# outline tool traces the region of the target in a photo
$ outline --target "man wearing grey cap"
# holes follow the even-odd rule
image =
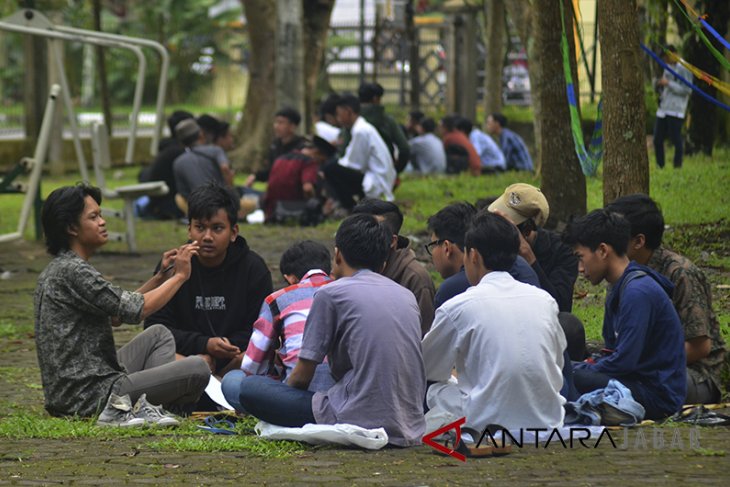
[[[525,183],[516,183],[506,188],[503,194],[489,206],[489,211],[501,213],[516,225],[520,234],[520,244],[519,255],[525,259],[537,274],[542,288],[556,300],[561,315],[560,320],[568,336],[569,352],[572,360],[583,360],[585,352],[585,338],[583,326],[578,319],[571,314],[574,285],[577,278],[578,270],[577,260],[571,248],[565,245],[558,234],[542,228],[549,216],[549,203],[539,188]]]

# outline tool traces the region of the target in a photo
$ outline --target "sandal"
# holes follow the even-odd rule
[[[198,425],[197,427],[202,430],[207,431],[214,434],[233,435],[238,434],[235,430],[235,426],[233,422],[225,419],[219,419],[214,416],[207,416],[204,421],[206,426]]]
[[[472,439],[479,438],[477,444],[465,442],[462,437],[456,441],[455,433],[449,433],[445,441],[440,449],[435,448],[432,453],[443,456],[454,456],[460,460],[465,461],[465,458],[482,458],[494,456],[503,456],[512,452],[512,444],[506,444],[502,447],[498,447],[487,445],[482,445],[482,438],[480,432],[468,427],[462,427],[461,431],[470,435]],[[454,447],[450,449],[449,445],[456,443]],[[502,427],[496,426],[497,430]]]

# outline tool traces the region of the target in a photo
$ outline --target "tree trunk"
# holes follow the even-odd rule
[[[693,93],[690,100],[689,113],[689,153],[699,151],[707,155],[712,155],[713,146],[718,130],[718,107],[698,95]],[[719,78],[723,70],[708,48],[697,35],[691,35],[688,40],[684,50],[688,62],[703,70],[709,74]],[[728,2],[704,0],[697,10],[701,13],[707,15],[706,21],[722,36],[726,37],[730,15],[730,6]],[[718,97],[716,88],[698,80],[693,80],[697,85],[712,97]],[[707,32],[707,36],[718,51],[723,52],[723,47],[720,42]]]
[[[276,45],[272,40],[276,32],[277,18],[276,3],[269,0],[241,0],[246,17],[249,38],[250,54],[248,66],[249,81],[242,119],[237,129],[238,137],[243,143],[230,155],[235,167],[253,170],[263,167],[272,133],[272,119],[278,105],[274,96],[275,78],[275,65]]]
[[[541,101],[540,97],[534,95],[536,88],[540,83],[537,73],[541,71],[541,59],[535,53],[535,46],[533,34],[532,6],[529,0],[511,0],[504,3],[509,17],[514,25],[521,42],[527,53],[529,65],[528,72],[531,88],[531,99],[533,114],[533,125],[535,145],[535,152],[533,160],[536,174],[540,174],[543,160],[541,151],[542,127],[541,129],[542,112]]]
[[[503,0],[486,0],[484,4],[484,11],[486,27],[485,32],[486,58],[484,86],[485,90],[484,103],[484,113],[488,114],[502,111],[502,80],[503,62],[505,47],[505,29],[504,16],[505,10]]]
[[[603,179],[604,204],[608,204],[618,197],[636,192],[649,193],[649,171],[646,136],[644,90],[642,72],[643,60],[639,51],[640,30],[635,0],[603,0],[598,3],[598,16],[601,22],[599,30],[603,79],[604,104],[603,109],[604,166]]]
[[[320,76],[324,76],[323,70],[325,69],[323,64],[324,56],[327,45],[327,38],[332,10],[334,6],[335,0],[304,0],[304,23],[303,27],[304,51],[304,77],[305,81],[304,98],[305,113],[303,113],[307,133],[311,132],[313,116],[317,109],[318,99],[321,94],[318,90]]]
[[[110,137],[112,133],[112,115],[105,58],[104,48],[101,46],[96,46],[97,62],[97,68],[99,79],[100,95],[103,114],[107,132]],[[94,29],[99,32],[102,32],[101,17],[101,0],[93,0],[93,7]]]
[[[305,115],[304,90],[305,77],[304,72],[304,52],[302,23],[303,19],[302,1],[277,0],[276,61],[276,92],[277,108],[288,107],[296,109],[300,114]],[[305,123],[308,118],[304,116]]]
[[[540,14],[533,16],[533,48],[529,54],[531,78],[537,83],[532,85],[533,102],[537,101],[541,109],[535,116],[540,126],[550,130],[540,137],[540,152],[542,159],[542,189],[550,205],[550,226],[555,226],[568,221],[571,217],[586,214],[586,183],[575,150],[571,128],[570,112],[566,94],[566,84],[561,53],[560,5],[554,0],[535,0],[533,3],[534,11]],[[566,1],[565,20],[568,40],[573,37],[572,4]],[[574,42],[569,43],[572,68],[575,73],[575,49]],[[532,62],[536,59],[540,59],[538,64]]]
[[[415,13],[414,0],[409,0],[406,6],[406,35],[408,42],[408,54],[410,70],[409,72],[410,82],[409,99],[411,111],[419,110],[420,106],[421,81],[420,79],[421,63],[419,49],[419,35],[418,31],[415,27],[414,19]]]

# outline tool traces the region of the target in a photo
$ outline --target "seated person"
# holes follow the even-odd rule
[[[394,199],[392,191],[396,178],[396,172],[389,149],[376,129],[360,115],[360,104],[357,97],[350,95],[344,95],[337,100],[337,119],[341,127],[350,131],[351,139],[345,148],[344,155],[337,160],[325,165],[323,171],[328,184],[340,204],[345,210],[350,211],[355,205],[355,196],[377,198],[382,197],[390,202]]]
[[[379,83],[363,82],[358,89],[358,96],[361,107],[361,116],[367,121],[374,126],[387,146],[393,159],[395,168],[398,173],[402,172],[408,163],[410,156],[410,147],[404,131],[394,118],[387,114],[383,105],[384,89]],[[345,133],[344,143],[349,143]]]
[[[100,208],[101,194],[100,189],[84,185],[54,189],[45,202],[42,212],[42,222],[48,252],[55,257],[40,275],[34,297],[36,343],[45,399],[45,407],[51,415],[91,417],[101,413],[99,425],[132,426],[161,421],[165,413],[156,408],[158,414],[149,415],[149,403],[139,398],[145,395],[148,401],[168,407],[195,403],[208,383],[210,372],[204,360],[197,356],[176,362],[174,341],[168,330],[159,325],[153,325],[116,351],[111,327],[126,323],[136,323],[164,306],[190,277],[190,258],[197,254],[199,247],[197,241],[164,253],[162,261],[166,272],[158,272],[135,292],[126,291],[109,282],[88,262],[91,256],[107,242],[108,236]],[[132,412],[132,405],[139,400],[139,410]]]
[[[640,264],[646,265],[671,280],[675,287],[672,297],[674,307],[678,314],[684,330],[684,343],[687,365],[687,394],[684,404],[717,403],[721,399],[720,376],[724,361],[726,348],[720,332],[718,320],[712,308],[712,295],[710,286],[704,273],[688,259],[663,247],[664,220],[660,209],[648,195],[636,194],[619,198],[607,206],[606,210],[622,214],[631,224],[631,238],[627,252],[628,257]]]
[[[442,136],[442,140],[445,150],[447,163],[446,168],[446,172],[450,174],[459,173],[468,170],[472,176],[477,176],[481,174],[481,161],[478,154],[466,135],[457,129],[457,124],[461,117],[457,114],[442,117],[440,125]]]
[[[337,125],[336,114],[336,102],[339,97],[337,94],[330,94],[320,105],[318,113],[315,116],[314,130],[316,134],[334,146],[338,146],[340,142],[340,129]]]
[[[432,259],[435,269],[445,279],[436,293],[434,301],[435,308],[439,308],[444,302],[461,293],[471,286],[465,272],[464,263],[464,240],[471,221],[477,213],[476,208],[468,202],[450,204],[428,219],[428,229],[431,235],[431,241],[426,245],[426,249]],[[519,255],[508,271],[518,281],[540,287],[537,275]]]
[[[457,418],[466,417],[466,426],[482,432],[489,424],[498,424],[508,429],[527,428],[556,428],[562,426],[565,400],[559,393],[563,383],[561,372],[564,362],[565,338],[557,318],[557,305],[550,295],[537,287],[518,282],[507,272],[514,264],[520,240],[513,225],[499,215],[484,210],[474,218],[464,240],[465,255],[464,262],[468,279],[473,286],[439,307],[431,331],[424,337],[422,345],[427,380],[437,382],[429,387],[427,397],[429,416],[445,411]],[[456,379],[451,376],[455,367]]]
[[[418,134],[410,140],[411,154],[411,163],[414,169],[422,174],[444,173],[446,170],[446,155],[442,141],[434,134],[436,127],[435,121],[431,118],[426,118],[414,124],[414,129]]]
[[[311,141],[307,141],[301,151],[294,151],[277,158],[270,172],[268,186],[264,198],[264,210],[266,222],[276,222],[275,212],[278,201],[299,202],[305,204],[307,200],[317,197],[316,187],[319,168],[336,153],[336,148],[319,136],[313,136]]]
[[[578,272],[577,260],[571,248],[563,243],[558,234],[543,228],[549,217],[549,203],[539,188],[525,183],[517,183],[507,187],[502,195],[488,206],[489,210],[500,213],[517,226],[520,234],[520,246],[519,255],[532,267],[539,279],[539,286],[550,294],[557,301],[560,312],[559,318],[565,332],[571,360],[582,361],[586,355],[584,326],[578,318],[571,313],[574,287]]]
[[[266,377],[252,375],[241,380],[239,402],[246,411],[264,421],[281,426],[300,427],[308,423],[325,424],[349,423],[365,428],[384,428],[393,446],[420,446],[425,430],[423,411],[425,380],[420,341],[421,333],[417,303],[412,293],[377,272],[383,267],[388,253],[389,230],[372,215],[351,215],[341,223],[336,235],[333,271],[336,281],[319,289],[315,296],[306,324],[298,361],[286,384]],[[326,356],[336,383],[326,392],[311,392],[307,390],[317,367]]]
[[[298,127],[301,121],[301,115],[296,109],[289,107],[284,107],[275,113],[273,125],[274,138],[269,148],[269,150],[266,167],[248,176],[245,186],[250,188],[256,181],[263,182],[268,182],[270,171],[274,164],[275,160],[284,155],[302,148],[305,142],[305,138],[297,134]]]
[[[262,305],[259,317],[253,325],[253,332],[241,364],[241,369],[228,372],[223,379],[222,386],[226,400],[238,410],[243,411],[238,402],[241,380],[248,375],[264,375],[283,381],[290,375],[298,359],[305,323],[311,307],[313,297],[320,287],[330,283],[331,259],[330,253],[325,246],[317,242],[308,240],[293,244],[283,253],[280,262],[280,269],[284,278],[289,286],[270,294]],[[322,364],[324,374],[329,376],[329,368]],[[324,390],[328,389],[332,384],[330,380]]]
[[[499,113],[494,113],[488,116],[486,123],[486,129],[487,133],[497,138],[500,147],[504,155],[507,170],[516,170],[533,171],[533,163],[526,145],[523,139],[513,131],[507,128],[508,119],[503,115]]]
[[[606,354],[593,363],[586,361],[575,365],[574,378],[578,392],[584,393],[605,387],[610,379],[616,379],[630,390],[635,400],[645,408],[647,419],[659,419],[673,414],[682,406],[687,390],[684,339],[681,323],[670,298],[674,286],[669,280],[652,269],[630,261],[626,254],[630,239],[630,224],[623,216],[604,210],[596,210],[570,223],[563,234],[564,241],[573,247],[579,262],[579,270],[594,286],[605,280],[611,285],[606,300],[603,328]]]
[[[197,118],[197,122],[203,133],[207,144],[211,145],[215,145],[227,152],[234,148],[234,139],[233,135],[230,131],[230,124],[227,122],[207,114],[203,114]]]
[[[417,260],[414,252],[409,248],[410,242],[408,238],[399,235],[403,222],[403,215],[398,206],[391,202],[368,198],[361,201],[353,210],[353,214],[363,213],[373,215],[387,227],[391,233],[388,242],[390,250],[386,259],[386,264],[381,273],[412,292],[416,298],[420,310],[422,335],[426,333],[430,328],[433,321],[435,288],[430,275],[423,264]]]
[[[190,195],[188,216],[189,220],[189,239],[199,242],[200,249],[192,261],[191,279],[185,283],[167,304],[145,320],[145,328],[159,322],[170,329],[175,339],[177,353],[184,356],[201,355],[205,357],[214,373],[218,375],[239,367],[252,332],[252,328],[265,297],[272,292],[271,275],[263,259],[249,248],[245,239],[239,235],[236,220],[236,199],[232,191],[215,183],[209,183],[194,190]]]
[[[140,172],[139,182],[164,181],[170,190],[166,195],[149,197],[149,202],[144,208],[141,216],[159,219],[177,219],[182,218],[184,214],[175,203],[175,197],[177,190],[173,168],[174,160],[185,152],[185,147],[175,136],[175,126],[183,120],[194,118],[191,113],[184,111],[174,111],[167,120],[171,136],[160,142],[158,152],[152,164]]]
[[[472,124],[471,120],[464,118],[460,118],[457,122],[456,128],[467,136],[478,154],[481,162],[481,169],[482,173],[492,173],[504,171],[506,168],[504,156],[496,142],[488,135]]]

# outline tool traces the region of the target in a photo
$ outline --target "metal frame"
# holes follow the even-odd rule
[[[30,167],[31,173],[16,232],[7,234],[0,235],[0,243],[21,239],[25,231],[32,207],[36,199],[39,195],[40,181],[43,165],[47,156],[54,110],[56,101],[61,89],[59,85],[54,84],[51,88],[47,104],[44,113],[43,119],[33,157],[32,159],[25,158],[21,163],[26,167]]]
[[[160,44],[150,40],[69,27],[55,25],[40,12],[32,9],[24,9],[0,21],[0,30],[44,37],[49,40],[50,47],[56,54],[60,53],[58,43],[51,40],[74,41],[104,47],[115,47],[130,50],[136,55],[139,62],[138,74],[134,98],[130,131],[125,158],[126,163],[132,162],[136,137],[138,118],[144,86],[144,77],[146,70],[146,60],[140,47],[148,47],[157,51],[161,58],[160,78],[158,88],[155,126],[150,151],[151,155],[156,155],[164,117],[164,106],[169,65],[169,56],[165,48]],[[56,55],[56,66],[74,140],[74,144],[83,180],[88,180],[86,161],[81,148],[80,139],[67,80],[60,56]]]

